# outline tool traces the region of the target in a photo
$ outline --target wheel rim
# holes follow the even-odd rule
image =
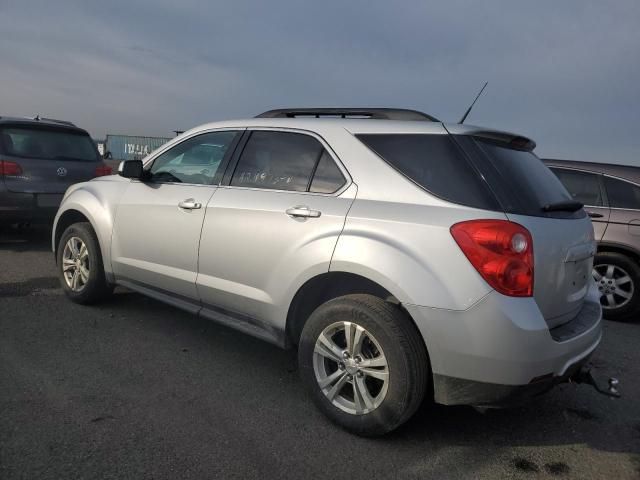
[[[361,415],[369,413],[379,407],[386,395],[388,389],[389,375],[387,360],[379,343],[370,332],[353,322],[336,322],[325,328],[319,336],[315,345],[313,362],[316,379],[322,392],[337,408],[354,415]]]
[[[631,299],[634,293],[634,283],[629,274],[623,269],[616,265],[608,264],[600,264],[593,267],[593,276],[600,292],[600,301],[603,309],[610,310],[620,308],[627,304]]]
[[[71,237],[65,245],[62,257],[62,264],[63,274],[67,285],[73,292],[79,292],[84,289],[89,279],[90,274],[89,253],[85,244],[79,237]]]

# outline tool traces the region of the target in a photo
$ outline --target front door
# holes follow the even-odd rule
[[[112,244],[112,268],[117,280],[128,282],[191,301],[199,299],[195,284],[197,272],[198,250],[206,206],[215,192],[225,161],[237,135],[236,131],[216,131],[193,136],[173,146],[146,165],[146,178],[142,181],[131,181],[118,206],[114,226]]]

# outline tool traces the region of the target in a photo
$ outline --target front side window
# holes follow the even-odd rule
[[[309,135],[289,132],[263,131],[253,131],[250,136],[241,155],[231,181],[232,186],[305,192],[309,189],[310,180],[315,168],[324,152],[324,148],[319,141]]]
[[[0,129],[0,143],[2,147],[2,151],[5,155],[46,160],[60,160],[95,162],[100,160],[99,155],[93,141],[86,133],[56,128],[38,128],[17,127]]]
[[[611,177],[605,176],[605,184],[610,207],[616,208],[635,209],[640,209],[640,187],[628,182]]]
[[[220,167],[227,152],[238,132],[234,131],[225,131],[221,132],[212,132],[196,136],[182,142],[168,150],[155,159],[149,171],[151,181],[161,183],[212,184],[216,175],[220,174]]]
[[[560,168],[551,167],[551,169],[560,180],[572,197],[575,200],[589,206],[603,206],[603,201],[597,174],[578,171]]]

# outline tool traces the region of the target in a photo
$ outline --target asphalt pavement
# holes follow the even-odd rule
[[[629,323],[606,322],[604,340],[593,360],[601,375],[619,377],[623,399],[611,399],[598,394],[590,386],[562,385],[524,408],[480,412],[468,407],[424,406],[408,424],[382,439],[364,439],[348,434],[327,421],[312,404],[299,381],[294,352],[283,351],[261,341],[185,313],[135,293],[118,289],[112,300],[99,306],[85,307],[68,302],[59,288],[47,231],[39,229],[0,232],[0,479],[76,479],[335,478],[339,479],[418,478],[511,478],[640,479],[640,321]]]

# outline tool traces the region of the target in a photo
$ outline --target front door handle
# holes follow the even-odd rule
[[[587,211],[589,217],[594,218],[603,218],[604,215],[595,212]]]
[[[289,208],[285,211],[288,216],[295,217],[312,218],[316,218],[321,216],[321,212],[316,210],[312,210],[305,206],[294,206],[296,207]]]
[[[189,210],[200,209],[202,206],[202,204],[197,202],[192,198],[183,201],[178,204],[178,206],[182,209]]]

